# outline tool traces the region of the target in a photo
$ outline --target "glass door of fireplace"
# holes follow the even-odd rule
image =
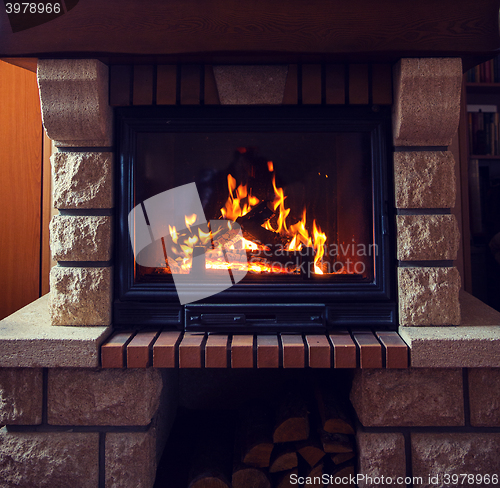
[[[387,219],[384,116],[369,110],[319,110],[303,107],[293,109],[256,107],[188,108],[176,107],[169,110],[122,109],[120,121],[120,186],[121,204],[118,287],[121,300],[138,297],[143,289],[142,300],[157,301],[163,300],[172,305],[179,303],[174,286],[182,277],[196,276],[211,281],[230,275],[234,286],[201,301],[219,304],[241,304],[348,303],[388,299],[390,292],[387,263],[390,244],[386,241]],[[196,211],[188,205],[184,214],[177,207],[175,220],[170,219],[172,208],[158,208],[159,194],[195,189],[197,202]],[[140,207],[152,235],[151,244],[138,246],[139,237],[127,225],[126,214]],[[163,229],[154,235],[154,227],[159,215],[164,219]],[[155,219],[150,215],[155,201]]]

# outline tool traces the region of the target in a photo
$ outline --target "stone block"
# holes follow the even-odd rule
[[[461,281],[458,270],[453,267],[439,267],[433,268],[429,267],[413,268],[398,268],[399,302],[399,317],[400,325],[424,326],[433,325],[460,325],[460,311],[459,294]]]
[[[68,153],[56,153],[51,156],[53,179],[53,204],[56,209],[96,209],[113,207],[113,154],[109,152],[93,152]]]
[[[395,204],[397,208],[453,208],[455,204],[456,192],[455,161],[453,155],[450,151],[407,151],[394,153]]]
[[[472,426],[479,427],[500,427],[500,368],[478,368],[468,370],[469,385],[470,421]]]
[[[460,113],[460,101],[462,81],[462,66],[460,58],[403,58],[395,66],[393,75],[394,85],[393,128],[393,141],[395,146],[449,146],[458,127]]]
[[[52,258],[57,261],[108,261],[111,259],[112,247],[112,220],[110,216],[67,216],[57,215],[52,218],[50,226],[50,246],[52,254]]]
[[[100,61],[93,59],[39,59],[37,73],[43,123],[48,136],[53,140],[56,146],[71,147],[71,146],[88,147],[111,146],[113,142],[112,133],[112,123],[113,117],[112,110],[108,103],[109,96],[108,73],[108,67]]]
[[[462,369],[426,369],[376,370],[357,370],[354,377],[350,398],[360,420],[364,427],[400,426],[464,426],[464,412],[462,378]]]
[[[226,65],[222,66],[214,66],[214,72],[221,105],[260,104],[281,104],[283,99],[287,73],[288,73],[288,65],[247,66],[245,65]]]
[[[456,220],[455,215],[396,215],[397,223],[397,259],[403,261],[436,260],[456,260],[460,241],[460,234]]]
[[[112,272],[110,267],[83,268],[54,266],[50,271],[50,312],[52,325],[111,325],[111,318],[112,284],[111,280]]]
[[[87,488],[96,488],[99,483],[99,433],[49,432],[28,433],[22,432],[8,432],[4,427],[0,432],[0,463],[1,487],[32,488],[66,488],[70,487]]]
[[[406,472],[405,439],[402,433],[369,433],[359,431],[356,436],[358,451],[358,473],[365,475],[358,484],[359,488],[384,486],[389,483],[377,483],[376,480],[391,477],[394,483],[397,477],[405,478]]]
[[[111,327],[52,327],[49,312],[49,294],[46,294],[8,317],[0,321],[0,367],[13,367],[34,368],[47,367],[51,368],[60,367],[78,367],[93,368],[99,366],[100,346],[112,332]]]
[[[157,465],[156,440],[155,441],[156,433],[154,428],[150,428],[148,432],[140,433],[107,433],[105,444],[105,488],[125,487],[138,488],[152,488],[155,481]]]
[[[459,368],[500,367],[500,312],[496,311],[468,293],[461,291],[459,295],[461,311],[461,325],[457,327],[413,327],[403,326],[399,328],[399,333],[411,350],[411,364],[413,368]]]
[[[148,425],[158,410],[163,385],[161,371],[154,369],[69,369],[58,368],[49,370],[48,379],[48,423],[52,425],[102,425],[117,426]]]
[[[42,423],[42,370],[39,368],[27,369],[29,368],[2,368],[0,371],[0,425],[36,425]]]
[[[498,486],[499,483],[492,483],[490,478],[489,482],[482,482],[475,478],[473,483],[464,482],[460,475],[457,482],[450,481],[446,485],[442,475],[449,474],[471,474],[475,475],[498,474],[500,470],[500,458],[498,454],[500,450],[500,434],[496,433],[411,433],[413,477],[422,477],[421,482],[414,483],[413,487],[426,488],[434,488],[438,486]]]

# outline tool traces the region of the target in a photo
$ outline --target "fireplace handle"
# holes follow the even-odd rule
[[[233,324],[246,324],[246,319],[245,314],[201,314],[201,323],[206,324],[220,325]],[[191,317],[192,321],[195,317]]]

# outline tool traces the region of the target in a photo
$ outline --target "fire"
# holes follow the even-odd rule
[[[229,221],[226,227],[222,226],[216,231],[208,225],[204,228],[193,226],[197,220],[197,214],[185,215],[185,229],[177,230],[175,226],[169,227],[170,241],[169,247],[168,267],[171,273],[186,274],[190,272],[194,250],[196,246],[204,247],[206,270],[248,269],[251,273],[282,273],[301,274],[300,259],[297,256],[290,258],[290,264],[285,267],[264,252],[265,258],[261,253],[270,249],[251,234],[241,238],[241,234],[231,235],[232,222],[246,215],[259,204],[269,206],[257,210],[257,214],[264,222],[261,227],[281,237],[276,241],[283,243],[283,250],[292,254],[306,248],[314,253],[314,274],[324,274],[322,264],[327,237],[314,219],[312,223],[312,232],[310,232],[311,225],[307,223],[307,213],[304,207],[300,220],[290,223],[291,210],[286,204],[287,197],[283,189],[277,186],[273,162],[268,160],[267,167],[272,176],[273,201],[262,204],[260,199],[252,195],[252,189],[246,184],[239,184],[230,173],[227,177],[228,197],[224,206],[220,209],[222,218]],[[238,262],[238,250],[244,249],[250,253],[248,262]],[[224,250],[214,245],[219,237],[223,240]],[[234,255],[227,263],[227,254]],[[298,258],[299,262],[293,261]]]
[[[273,162],[268,160],[267,164],[269,172],[273,173],[272,180],[274,195],[272,205],[276,218],[275,225],[271,223],[270,219],[266,220],[262,226],[267,230],[281,235],[288,241],[284,248],[287,251],[300,251],[303,246],[314,249],[314,269],[316,274],[323,274],[321,264],[324,253],[324,245],[327,239],[326,235],[317,224],[314,219],[311,236],[306,225],[306,209],[304,208],[301,219],[292,225],[287,222],[291,209],[286,207],[285,203],[286,197],[283,188],[277,186]],[[229,195],[225,205],[221,210],[222,217],[226,219],[235,220],[246,215],[261,201],[250,193],[246,185],[241,184],[237,186],[236,178],[229,174],[227,178]],[[248,250],[262,249],[262,247],[244,238],[244,248]]]
[[[252,208],[260,202],[260,200],[252,195],[247,189],[247,185],[240,184],[237,188],[236,185],[236,179],[232,177],[229,173],[227,179],[228,184],[229,196],[224,208],[221,209],[221,213],[224,219],[227,219],[235,221],[238,217],[246,215]]]

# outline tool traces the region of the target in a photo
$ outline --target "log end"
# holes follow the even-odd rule
[[[269,443],[260,443],[247,451],[242,460],[246,465],[253,467],[268,467],[270,463],[271,454],[275,444]]]
[[[287,419],[276,427],[273,434],[273,442],[275,443],[294,442],[308,439],[309,435],[309,423],[306,417],[296,417]]]

